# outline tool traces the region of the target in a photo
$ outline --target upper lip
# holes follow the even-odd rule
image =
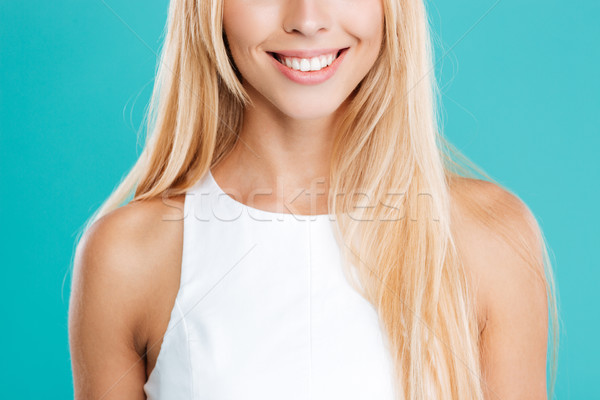
[[[284,56],[289,57],[306,58],[334,53],[338,54],[338,51],[346,49],[347,48],[331,48],[327,49],[314,49],[294,50],[290,50],[270,51],[273,53]]]

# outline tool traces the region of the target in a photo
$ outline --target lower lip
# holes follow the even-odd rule
[[[312,85],[321,83],[332,77],[343,60],[349,48],[342,50],[339,56],[328,66],[317,71],[300,71],[286,66],[269,54],[269,56],[279,71],[289,79],[297,83],[308,85]]]

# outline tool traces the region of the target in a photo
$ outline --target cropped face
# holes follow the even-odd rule
[[[260,101],[265,100],[289,117],[299,119],[312,119],[332,115],[352,92],[373,66],[382,43],[384,19],[382,0],[224,0],[223,20],[224,28],[234,62],[242,76],[242,83],[253,99]]]

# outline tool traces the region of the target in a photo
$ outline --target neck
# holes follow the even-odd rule
[[[295,213],[306,214],[327,214],[327,193],[329,186],[329,172],[337,115],[330,115],[322,118],[307,120],[296,119],[283,115],[275,109],[253,99],[255,106],[245,109],[242,126],[236,144],[231,152],[217,165],[211,169],[214,177],[222,187],[230,189],[241,197],[243,203],[267,210],[277,209],[282,202]]]

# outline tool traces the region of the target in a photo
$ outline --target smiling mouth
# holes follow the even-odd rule
[[[281,64],[291,69],[305,72],[318,71],[328,67],[344,52],[349,48],[342,48],[333,56],[330,54],[326,56],[310,57],[303,58],[299,57],[288,57],[272,52],[266,52],[272,57]]]

